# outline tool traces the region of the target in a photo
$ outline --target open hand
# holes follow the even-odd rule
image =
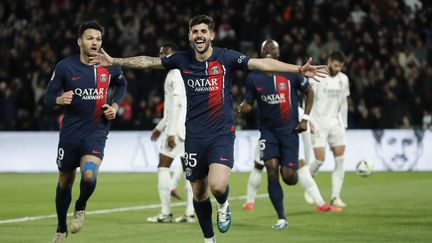
[[[312,59],[310,56],[308,60],[304,65],[300,67],[300,73],[307,77],[311,78],[319,82],[319,79],[317,78],[325,78],[328,72],[327,70],[327,66],[325,65],[312,65]]]
[[[97,52],[93,51],[92,50],[91,55],[89,58],[89,63],[93,65],[98,64],[104,66],[112,66],[113,64],[113,58],[109,54],[105,52],[103,48],[101,48],[101,52]]]

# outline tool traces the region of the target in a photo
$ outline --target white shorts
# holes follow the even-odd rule
[[[175,136],[175,141],[176,145],[174,148],[170,148],[168,145],[168,137],[166,134],[162,134],[160,149],[159,153],[174,159],[177,156],[184,156],[185,151],[184,146],[184,140],[180,139],[179,136]]]
[[[346,144],[345,128],[337,124],[328,129],[323,129],[316,131],[315,132],[311,134],[312,146],[314,148],[326,147],[327,141],[330,147],[334,147],[344,145]]]

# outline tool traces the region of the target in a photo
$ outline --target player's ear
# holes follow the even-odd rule
[[[78,46],[81,47],[82,45],[82,39],[80,38],[78,38],[77,41]]]
[[[213,41],[213,40],[215,36],[215,31],[211,31],[210,34],[211,41]]]

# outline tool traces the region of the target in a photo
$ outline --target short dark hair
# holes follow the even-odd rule
[[[94,29],[100,31],[103,36],[104,32],[104,28],[99,24],[95,21],[87,21],[89,22],[84,22],[79,26],[78,33],[78,38],[81,38],[86,29]]]
[[[330,57],[331,60],[338,61],[342,63],[344,63],[346,61],[346,57],[344,53],[340,50],[336,50],[336,51],[331,52]]]
[[[211,31],[214,31],[215,24],[214,20],[210,17],[206,15],[197,15],[192,18],[189,23],[189,28],[190,30],[193,26],[198,25],[203,23],[206,24]]]
[[[175,43],[171,42],[165,42],[160,46],[164,48],[169,48],[174,52],[178,51],[178,47]]]

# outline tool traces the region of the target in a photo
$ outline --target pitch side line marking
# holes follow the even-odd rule
[[[145,205],[132,207],[127,207],[108,209],[99,210],[91,211],[87,211],[86,214],[87,215],[105,214],[119,212],[135,211],[149,209],[160,208],[162,204],[153,204],[149,205]],[[52,214],[50,215],[40,216],[26,217],[4,220],[0,220],[0,224],[4,224],[21,222],[25,222],[41,220],[46,219],[56,218],[57,216],[56,214]],[[230,201],[243,200],[247,197],[244,194],[243,196],[231,197],[229,199]],[[187,204],[184,202],[179,202],[175,203],[171,203],[171,207],[185,206]],[[261,198],[268,197],[268,194],[259,194],[255,196],[257,197],[255,198]],[[68,215],[69,217],[73,215],[73,213],[69,213]],[[212,202],[214,203],[215,201],[213,198]]]

